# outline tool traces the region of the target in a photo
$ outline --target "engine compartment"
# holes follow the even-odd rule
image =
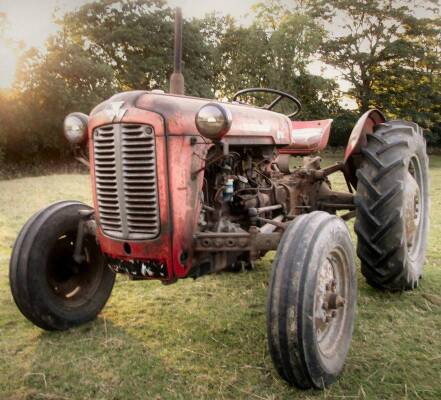
[[[223,142],[223,145],[213,146],[208,153],[206,162],[203,187],[200,197],[201,209],[196,236],[196,251],[190,275],[197,276],[226,269],[251,268],[253,261],[266,253],[265,246],[261,249],[253,249],[248,242],[249,236],[261,234],[278,236],[284,230],[286,223],[303,213],[318,209],[319,194],[331,190],[330,182],[325,176],[318,178],[317,173],[320,169],[320,157],[308,157],[302,158],[279,154],[276,148],[272,146],[229,146]],[[273,249],[274,243],[269,239],[268,249]],[[293,166],[296,162],[301,165]]]
[[[284,115],[268,110],[238,103],[219,103],[219,107],[228,109],[232,116],[232,126],[225,136],[209,141],[198,131],[195,121],[199,108],[207,106],[207,100],[181,96],[138,91],[118,94],[95,108],[89,119],[88,138],[98,240],[102,251],[108,258],[115,271],[125,273],[134,279],[158,279],[170,283],[190,276],[195,277],[229,268],[251,267],[253,262],[270,250],[275,250],[288,223],[298,215],[318,210],[331,212],[354,209],[352,193],[333,192],[326,176],[337,171],[345,173],[343,163],[322,169],[319,157],[309,156],[326,144],[332,120],[293,122]],[[100,212],[104,218],[114,215],[123,226],[139,226],[146,222],[137,205],[141,196],[147,196],[150,189],[157,193],[156,214],[159,218],[159,234],[153,238],[138,240],[124,234],[115,237],[102,229]],[[122,151],[111,150],[107,141],[104,148],[95,149],[95,131],[107,126],[120,126],[131,130],[151,129],[150,145],[155,154],[153,161],[145,151],[135,146],[144,137],[122,137]],[[119,205],[110,216],[106,207],[99,208],[98,198],[103,190],[102,168],[106,169],[111,166],[95,165],[95,150],[100,161],[111,162],[116,175],[105,185]],[[156,174],[156,184],[151,188],[141,171],[127,168],[127,157],[136,157],[130,163],[142,164]],[[131,208],[123,207],[127,203]]]

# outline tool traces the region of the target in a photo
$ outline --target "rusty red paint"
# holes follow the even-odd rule
[[[386,120],[383,114],[378,109],[372,109],[363,114],[357,122],[352,131],[345,151],[344,162],[344,167],[346,175],[352,186],[356,187],[358,179],[357,178],[355,172],[359,167],[359,161],[356,156],[359,154],[361,149],[367,145],[367,135],[372,134],[375,126],[385,122]]]
[[[196,179],[192,179],[192,172],[203,166],[206,150],[209,146],[199,138],[199,144],[192,144],[189,135],[181,135],[177,136],[166,133],[164,120],[161,115],[147,110],[130,107],[119,122],[124,123],[149,124],[154,128],[156,140],[157,170],[158,189],[161,225],[161,231],[157,239],[145,241],[130,241],[131,253],[127,254],[124,248],[125,241],[108,237],[98,228],[98,239],[103,252],[114,258],[125,260],[131,259],[148,260],[154,260],[167,263],[169,279],[185,277],[188,273],[192,258],[192,241],[197,222],[200,204],[198,196],[201,191],[203,182],[203,174],[199,175]],[[92,133],[95,128],[115,122],[105,107],[104,108],[91,115],[89,122],[89,142],[94,206],[97,211]],[[95,214],[99,225],[99,212]],[[180,261],[185,258],[185,265]],[[185,252],[186,256],[182,257]]]
[[[98,239],[103,252],[114,258],[125,260],[132,259],[153,260],[167,263],[169,280],[186,277],[192,262],[193,252],[193,236],[197,227],[201,203],[199,197],[203,184],[203,173],[193,176],[194,172],[204,167],[204,159],[211,144],[199,135],[195,123],[195,116],[199,109],[211,100],[181,96],[157,94],[139,91],[120,94],[95,108],[90,117],[89,124],[89,142],[94,205],[97,210],[93,152],[92,133],[94,129],[100,126],[118,122],[125,123],[148,124],[154,127],[156,142],[158,191],[160,208],[161,230],[157,239],[145,241],[130,241],[131,253],[127,254],[124,247],[124,241],[108,237],[98,228]],[[231,144],[254,144],[263,143],[277,146],[280,151],[292,154],[306,154],[323,149],[327,144],[332,120],[292,122],[283,115],[249,106],[223,103],[233,114],[233,123],[231,129],[225,138]],[[305,137],[295,136],[302,129],[319,129],[321,134],[314,136],[313,140],[307,141]],[[112,102],[123,102],[121,115],[115,121],[115,116],[110,111]],[[96,212],[97,221],[99,226],[99,216]]]
[[[156,138],[157,170],[158,190],[160,209],[161,230],[158,238],[153,240],[145,241],[133,241],[129,242],[131,249],[130,256],[124,250],[124,241],[118,240],[106,236],[98,229],[98,239],[103,252],[115,258],[122,259],[133,259],[166,261],[170,280],[174,275],[173,269],[172,246],[172,240],[169,211],[169,189],[167,179],[168,174],[167,167],[167,157],[166,142],[163,119],[158,114],[147,111],[134,108],[128,108],[121,122],[126,123],[149,124],[154,127]],[[104,110],[92,116],[89,121],[89,138],[92,138],[92,131],[99,126],[109,124],[113,122],[106,111]],[[93,145],[92,140],[89,140],[90,146],[91,168],[91,173],[93,190],[93,198],[95,209],[97,211],[97,206],[93,152]],[[99,224],[99,213],[95,212],[98,224]]]
[[[326,119],[328,120],[306,121],[292,121],[291,139],[291,143],[290,145],[279,150],[280,154],[290,154],[294,155],[309,154],[325,149],[328,143],[332,123],[332,119]]]
[[[385,117],[378,109],[373,109],[366,112],[357,122],[353,129],[349,139],[345,152],[344,160],[345,164],[351,156],[355,154],[359,153],[360,149],[366,145],[367,143],[366,135],[373,133],[373,130],[375,126],[386,121]]]
[[[265,139],[267,143],[280,146],[291,144],[291,121],[285,116],[281,114],[246,105],[227,103],[221,103],[231,112],[233,121],[231,128],[224,139],[233,144],[239,140],[244,144],[248,143],[252,145],[256,144],[260,140]],[[199,136],[195,122],[195,117],[200,108],[208,103],[214,102],[212,100],[173,95],[147,93],[139,97],[135,105],[142,109],[158,111],[163,117],[167,124],[167,135],[195,135]]]
[[[172,203],[173,239],[173,248],[174,270],[176,277],[185,277],[191,264],[193,255],[193,236],[196,231],[201,204],[200,195],[202,191],[203,181],[203,174],[199,174],[195,177],[191,176],[193,172],[203,167],[208,145],[200,141],[200,144],[192,145],[188,136],[173,136],[168,138],[169,166],[170,195]],[[185,266],[180,260],[185,257]]]

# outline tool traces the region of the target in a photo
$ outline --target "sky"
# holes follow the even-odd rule
[[[10,28],[7,33],[12,39],[23,42],[26,47],[36,47],[42,49],[48,37],[56,32],[58,27],[54,21],[54,13],[61,15],[65,12],[75,9],[91,0],[0,0],[0,13],[6,13]],[[259,0],[168,0],[168,4],[173,7],[181,7],[185,18],[202,16],[209,12],[218,12],[222,14],[231,14],[238,20],[245,24],[251,21],[250,11],[252,6]],[[12,87],[14,79],[17,53],[0,40],[0,89]],[[349,83],[339,79],[339,72],[318,62],[314,62],[310,67],[311,73],[322,74],[329,78],[337,78],[342,89],[346,91],[349,87]]]
[[[48,37],[56,32],[58,27],[53,20],[54,12],[61,14],[79,7],[92,0],[0,0],[0,13],[6,13],[10,27],[8,34],[14,40],[23,42],[27,48],[33,46],[43,48]],[[224,14],[230,14],[243,23],[251,22],[250,12],[251,6],[259,0],[167,0],[170,6],[178,6],[182,8],[185,17],[197,17],[215,11]],[[9,87],[13,84],[17,53],[0,41],[0,89]],[[312,73],[319,74],[323,73],[328,78],[337,78],[343,90],[347,90],[349,86],[347,82],[340,79],[337,71],[319,62],[314,62],[310,69]],[[290,0],[284,0],[289,4]]]
[[[30,45],[39,46],[43,45],[48,35],[55,32],[57,28],[56,24],[52,20],[53,11],[58,8],[61,12],[74,9],[88,2],[88,0],[0,0],[0,12],[5,12],[13,28],[12,34],[15,38],[23,40]],[[201,16],[209,12],[216,11],[227,14],[231,14],[240,19],[246,20],[245,14],[247,14],[252,6],[257,0],[168,0],[169,5],[182,7],[185,17]]]
[[[62,13],[76,8],[88,2],[88,0],[0,0],[0,13],[6,13],[11,29],[9,33],[12,38],[19,41],[23,41],[27,46],[43,47],[48,37],[57,31],[57,26],[53,21],[54,10],[58,9]],[[246,13],[249,13],[251,6],[258,0],[169,0],[168,3],[172,6],[181,6],[185,17],[201,16],[208,12],[216,11],[221,13],[233,15],[243,22],[247,21]],[[14,74],[16,59],[16,54],[10,49],[6,47],[4,43],[0,42],[0,88],[10,86],[14,78]]]

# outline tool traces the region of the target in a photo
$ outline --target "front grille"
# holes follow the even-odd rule
[[[160,228],[156,168],[155,139],[153,130],[150,126],[130,124],[113,124],[94,129],[93,136],[96,185],[96,196],[98,205],[99,221],[104,234],[120,239],[133,240],[143,240],[152,239],[158,236]]]

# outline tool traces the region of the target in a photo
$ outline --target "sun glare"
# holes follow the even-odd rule
[[[0,13],[6,17],[6,24],[4,28],[4,39],[0,38],[0,88],[10,88],[13,84],[15,77],[15,72],[19,50],[16,51],[13,46],[24,46],[24,48],[29,48],[34,47],[40,50],[44,48],[45,42],[50,35],[56,32],[58,28],[53,20],[53,14],[56,6],[62,2],[76,5],[84,3],[87,0],[42,0],[36,1],[24,0],[6,1],[0,0]],[[63,9],[68,9],[66,4]]]
[[[15,70],[17,59],[16,54],[14,50],[6,46],[0,42],[0,88],[3,89],[11,87],[14,81],[15,75]]]

